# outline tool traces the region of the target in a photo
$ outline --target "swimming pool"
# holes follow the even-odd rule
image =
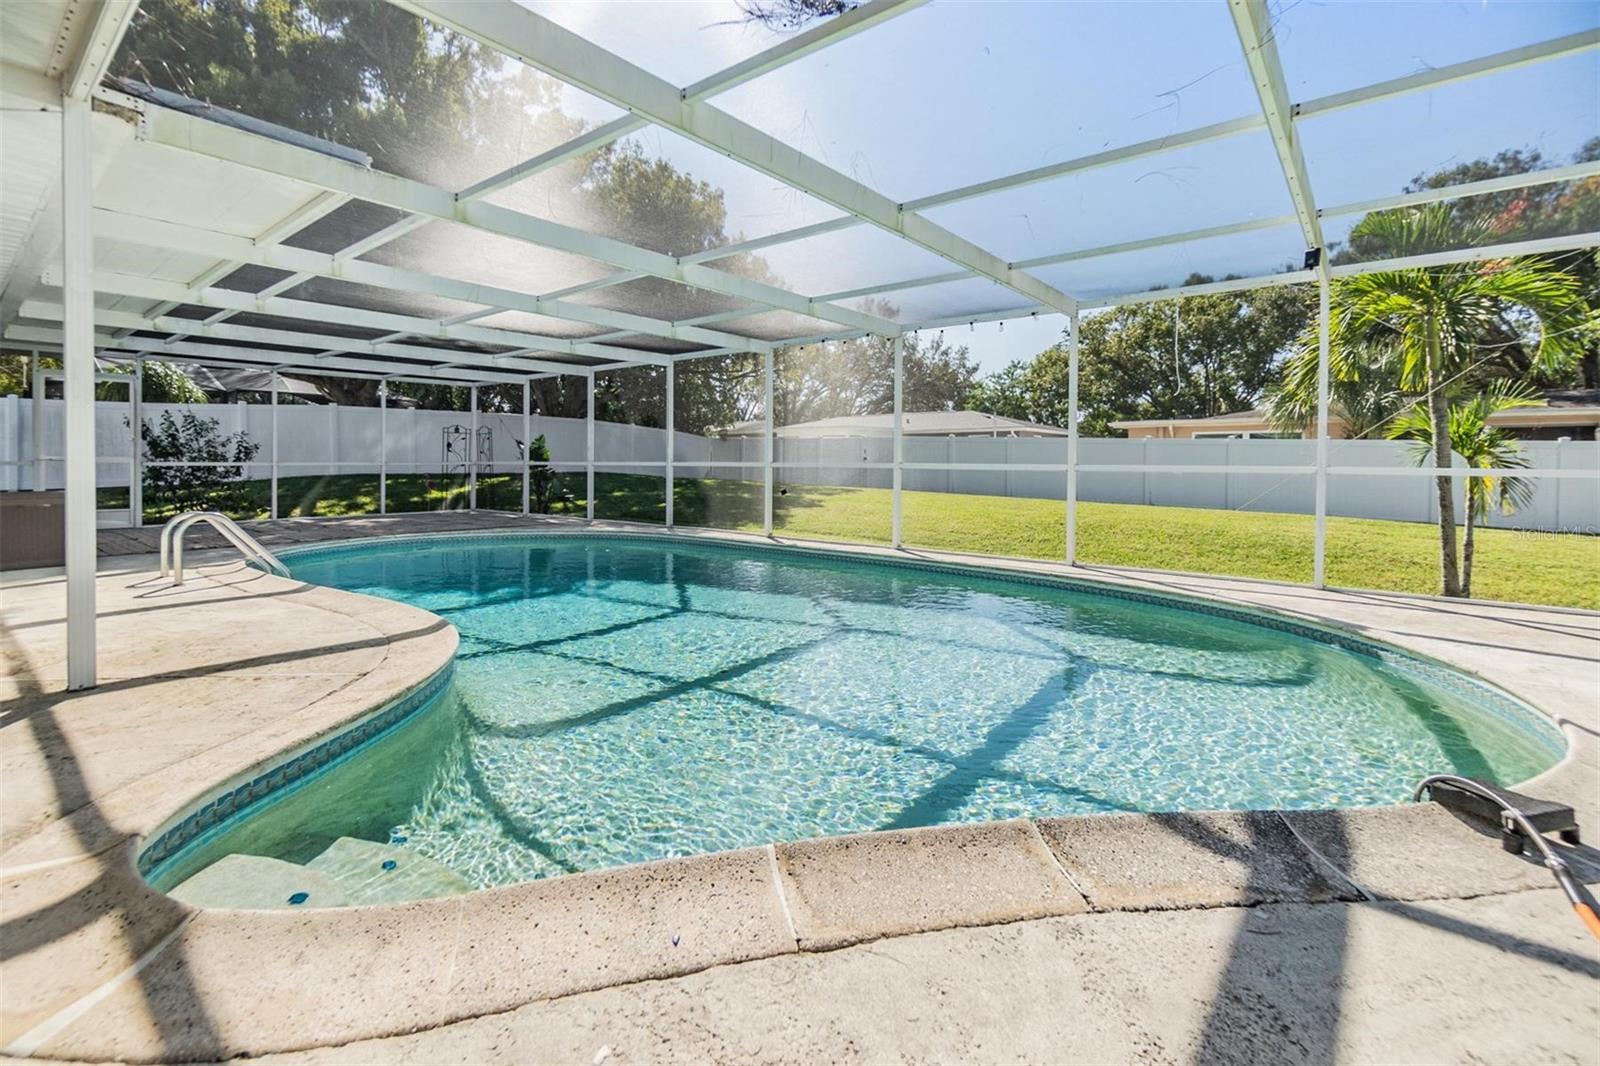
[[[1095,585],[784,549],[609,534],[419,537],[312,549],[285,555],[296,579],[405,601],[448,619],[462,635],[451,684],[424,706],[304,779],[272,787],[204,836],[180,842],[148,872],[166,888],[232,852],[306,863],[345,837],[424,857],[476,888],[671,856],[885,828],[1095,812],[1358,806],[1403,801],[1421,776],[1446,770],[1516,783],[1559,760],[1565,745],[1548,721],[1500,692],[1433,663],[1292,621]]]

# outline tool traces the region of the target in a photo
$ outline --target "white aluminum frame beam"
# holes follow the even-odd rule
[[[475,382],[518,384],[531,379],[528,375],[483,373],[459,374],[428,367],[398,368],[392,365],[351,359],[331,359],[302,364],[284,360],[296,354],[257,349],[241,349],[184,342],[164,342],[155,338],[121,338],[96,333],[95,346],[104,354],[126,353],[127,357],[139,360],[247,369],[269,369],[352,379],[466,386]],[[42,350],[58,351],[62,345],[60,328],[14,325],[3,331],[6,339],[39,345]],[[551,376],[543,373],[532,378]]]
[[[1315,465],[1313,587],[1322,588],[1326,585],[1325,576],[1330,383],[1330,297],[1331,281],[1327,265],[1324,261],[1317,272],[1318,288],[1318,350]]]
[[[679,88],[510,0],[484,0],[471,4],[449,4],[436,0],[390,0],[399,7],[453,29],[547,73],[661,125],[819,199],[1033,299],[1065,311],[1076,305],[1072,297],[1009,265],[1004,260],[902,206],[891,199],[703,101],[688,100]]]
[[[482,327],[443,326],[432,320],[383,312],[277,297],[259,299],[248,293],[207,288],[186,302],[320,323],[338,324],[396,331],[394,335],[424,338],[409,347],[425,347],[427,338],[454,339],[513,348],[511,353],[478,353],[447,350],[455,360],[521,358],[513,353],[525,350],[527,337]],[[94,278],[101,291],[161,301],[182,283],[100,271]],[[185,323],[185,330],[191,334],[222,336],[231,330],[265,328],[222,323],[212,326],[190,320],[177,320]],[[606,351],[606,359],[626,354],[630,362],[649,362],[667,358],[652,353],[613,349]],[[587,364],[544,361],[541,368],[557,372],[582,371]],[[353,338],[338,338],[341,345],[355,343],[375,345],[393,343],[382,338],[370,341]],[[306,339],[290,346],[306,347],[322,343],[313,332],[307,330]],[[299,336],[299,331],[281,331]],[[524,361],[532,369],[534,360]]]
[[[1319,212],[1323,218],[1400,208],[1582,179],[1600,175],[1600,159],[1445,186],[1421,189],[1411,192],[1323,208]]]
[[[97,575],[96,456],[94,397],[95,370],[93,261],[91,104],[87,96],[62,95],[61,147],[63,316],[61,334],[63,353],[65,413],[65,526],[67,689],[80,690],[96,686],[96,579]]]
[[[77,54],[62,79],[62,92],[65,97],[85,101],[99,85],[138,9],[139,0],[83,0],[92,10],[92,21]]]
[[[1323,249],[1324,243],[1309,174],[1294,125],[1295,115],[1273,35],[1272,19],[1265,0],[1228,0],[1248,69],[1261,103],[1265,124],[1277,153],[1307,248]]]
[[[410,380],[467,385],[474,382],[519,383],[529,376],[522,373],[464,368],[457,370],[439,366],[398,364],[391,362],[353,358],[312,356],[302,353],[131,336],[117,337],[107,333],[96,333],[95,346],[102,351],[121,351],[140,354],[147,358],[170,357],[170,361],[226,366],[272,367],[311,374],[329,374],[335,371],[351,371],[355,373],[332,375]],[[4,338],[18,342],[59,345],[63,337],[59,325],[43,326],[13,325],[5,329]],[[581,367],[562,372],[582,375]]]
[[[1577,54],[1600,47],[1600,28],[1582,31],[1423,71],[1320,97],[1295,105],[1295,118],[1309,118],[1384,99],[1439,88],[1461,81]]]
[[[462,352],[454,349],[371,341],[332,335],[221,323],[193,328],[193,320],[154,316],[97,308],[93,316],[98,327],[110,330],[157,331],[174,335],[163,340],[176,341],[192,336],[217,340],[281,346],[285,349],[319,347],[327,354],[345,353],[373,357],[389,356],[408,360],[433,359],[441,363],[494,370],[539,372],[582,373],[585,368],[523,357],[514,353],[494,354]],[[23,317],[43,321],[61,321],[61,306],[44,300],[33,300],[23,305]],[[300,358],[313,359],[319,357],[302,354]]]

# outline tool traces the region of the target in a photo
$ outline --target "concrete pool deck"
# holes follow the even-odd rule
[[[268,759],[338,729],[429,679],[455,652],[455,630],[417,609],[250,572],[227,554],[191,554],[201,573],[176,590],[153,574],[156,530],[102,531],[100,689],[64,694],[60,577],[25,573],[0,583],[0,642],[7,661],[0,726],[4,813],[0,818],[0,1046],[7,1055],[145,1061],[282,1055],[312,1061],[783,1061],[912,1059],[1154,1061],[1594,1061],[1600,1045],[1600,954],[1541,867],[1501,852],[1495,839],[1430,805],[1361,811],[1104,817],[992,823],[809,841],[604,871],[395,906],[302,911],[197,911],[148,889],[131,864],[141,840],[196,800]],[[1341,625],[1464,668],[1521,696],[1559,722],[1573,750],[1528,790],[1575,804],[1587,831],[1600,833],[1600,615],[1318,590],[1256,582],[983,560],[985,565],[1078,576],[1284,611]],[[587,528],[581,523],[476,514],[258,523],[252,529],[267,545],[458,529]],[[971,563],[971,556],[841,549]]]

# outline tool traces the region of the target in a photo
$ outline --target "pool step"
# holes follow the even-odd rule
[[[186,903],[200,907],[250,909],[271,909],[295,907],[337,907],[353,902],[345,888],[325,873],[279,859],[245,854],[226,855],[173,888],[169,895]]]
[[[441,864],[402,847],[343,836],[305,865],[304,869],[327,878],[341,889],[349,906],[396,902],[469,892],[473,886],[456,872]]]

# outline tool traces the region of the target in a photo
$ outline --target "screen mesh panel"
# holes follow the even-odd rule
[[[664,254],[684,256],[838,217],[841,213],[814,198],[672,132],[653,125],[576,160],[489,195],[490,202],[596,234],[617,238]]]
[[[1146,4],[1092,3],[932,3],[716,97],[715,105],[901,201],[1250,113],[1259,108],[1225,4]],[[1076,58],[1064,62],[1063,47]]]
[[[613,286],[584,292],[570,297],[573,302],[601,308],[642,315],[668,321],[679,321],[730,311],[758,309],[753,303],[652,277],[637,279]]]
[[[1297,102],[1480,57],[1600,26],[1600,10],[1594,4],[1533,0],[1506,4],[1460,4],[1436,3],[1380,4],[1359,3],[1282,5],[1272,24],[1290,95]]]
[[[350,200],[310,223],[283,241],[285,245],[330,254],[337,253],[406,217],[405,213],[389,207],[361,200]]]
[[[1600,66],[1593,51],[1449,85],[1428,92],[1385,100],[1305,119],[1298,127],[1320,205],[1330,207],[1400,193],[1416,178],[1494,158],[1506,150],[1534,153],[1547,165],[1570,163],[1600,130]],[[1493,164],[1462,175],[1463,179],[1493,176]]]
[[[483,305],[326,278],[310,278],[282,295],[287,298],[312,302],[320,302],[353,309],[406,315],[437,319],[463,314],[481,309]]]
[[[710,267],[778,285],[789,290],[816,296],[950,272],[961,269],[944,258],[876,227],[858,223],[847,229],[763,248],[758,251],[708,261]]]
[[[607,276],[615,272],[606,264],[451,222],[433,221],[361,256],[362,260],[535,295]]]

